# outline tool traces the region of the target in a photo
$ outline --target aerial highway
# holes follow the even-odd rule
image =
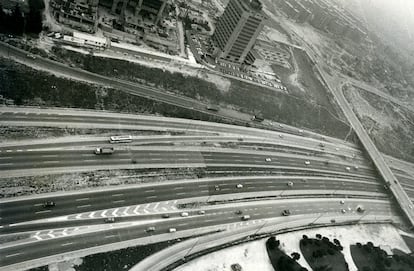
[[[43,109],[28,107],[0,107],[1,124],[13,126],[39,126],[50,125],[55,127],[92,128],[124,129],[141,130],[171,131],[194,132],[209,132],[215,134],[220,133],[235,134],[249,136],[279,138],[279,132],[240,126],[209,122],[184,119],[138,115],[101,112],[82,110],[60,109]],[[289,135],[291,139],[299,143],[303,140],[316,143],[324,142],[328,143],[335,144],[344,149],[349,151],[357,149],[355,144],[331,137],[313,134],[310,136],[309,131],[303,131],[299,132],[300,129],[286,129],[284,125],[280,129],[283,135]]]
[[[286,191],[307,191],[307,195],[341,195],[344,191],[355,192],[370,192],[376,195],[386,195],[383,187],[375,181],[357,181],[359,180],[325,177],[308,177],[304,180],[302,176],[268,176],[260,177],[238,176],[232,177],[200,179],[196,181],[181,180],[171,181],[167,184],[157,184],[139,185],[85,192],[74,192],[70,194],[48,194],[38,197],[4,199],[0,201],[0,209],[1,225],[4,226],[42,219],[114,208],[120,208],[124,206],[133,206],[128,214],[137,216],[133,211],[136,205],[154,202],[169,201],[180,199],[244,193],[245,197],[254,196],[256,192],[269,191],[281,192]],[[115,212],[109,212],[105,215],[96,214],[94,221],[98,221],[103,222],[102,218],[111,216]],[[0,233],[18,231],[20,227],[14,226],[10,228],[0,228]],[[47,201],[54,201],[57,205],[52,208],[45,208],[41,205]],[[92,217],[86,216],[81,216],[80,220]],[[236,187],[241,184],[241,188]],[[291,182],[292,186],[287,185]]]
[[[196,167],[255,167],[271,169],[288,169],[316,173],[320,172],[334,174],[353,176],[361,178],[375,178],[375,170],[362,164],[358,161],[341,161],[331,157],[327,163],[327,158],[280,152],[269,152],[250,150],[221,149],[197,147],[145,146],[135,147],[126,145],[118,146],[112,155],[97,155],[93,153],[94,147],[77,149],[39,150],[8,152],[0,154],[0,170],[7,177],[7,173],[30,174],[30,170],[37,171],[48,168],[62,169],[66,168],[81,169],[86,166],[91,170],[95,168],[121,168],[125,166],[129,168],[172,168],[193,166]]]
[[[376,200],[348,199],[345,205],[341,205],[337,199],[308,199],[300,200],[294,199],[290,200],[288,199],[283,201],[239,204],[231,207],[216,207],[209,209],[204,215],[190,215],[189,217],[168,219],[156,221],[129,227],[128,230],[115,228],[103,231],[98,231],[81,235],[67,236],[35,242],[23,244],[18,244],[4,247],[0,247],[0,265],[4,268],[12,268],[10,265],[17,263],[67,252],[79,250],[85,248],[99,246],[115,242],[120,242],[132,239],[137,239],[159,234],[168,233],[171,228],[181,231],[189,229],[196,229],[211,226],[217,226],[241,221],[242,215],[249,215],[252,220],[259,220],[282,216],[282,211],[288,208],[293,216],[299,216],[315,212],[317,217],[321,212],[325,216],[341,214],[341,210],[345,208],[346,212],[342,215],[347,216],[355,215],[357,207],[363,205],[365,212],[361,214],[361,218],[368,213],[372,215],[387,215],[392,216],[396,214],[393,207],[388,200]],[[243,212],[241,214],[236,214],[237,209]],[[155,227],[151,230],[147,230],[151,227]]]
[[[334,96],[338,104],[341,108],[368,154],[373,162],[376,168],[382,177],[386,185],[389,186],[391,192],[399,204],[401,209],[410,223],[411,227],[414,227],[414,207],[412,201],[403,188],[385,161],[385,159],[376,147],[361,123],[343,94],[342,85],[335,84],[332,80],[328,80],[323,68],[322,69],[317,63],[316,66],[319,72],[324,79],[327,86]]]

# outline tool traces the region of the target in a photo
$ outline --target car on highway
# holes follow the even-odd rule
[[[203,210],[199,210],[198,213],[200,215],[204,215],[205,213],[205,211]]]
[[[37,59],[35,58],[37,57],[32,54],[26,54],[26,57],[31,59],[33,60]]]
[[[244,215],[242,218],[243,221],[246,221],[250,219],[251,218],[250,215]]]
[[[302,134],[302,133],[305,131],[301,129],[299,130],[297,131]]]
[[[220,189],[218,185],[215,185],[214,187],[216,191],[219,191]]]
[[[283,210],[281,214],[284,216],[288,216],[291,215],[291,211],[288,209],[284,209],[286,210]]]
[[[345,209],[341,209],[341,213],[346,213],[346,210]]]
[[[240,215],[243,213],[242,210],[237,210],[235,213],[235,214]]]
[[[169,218],[171,216],[168,214],[164,214],[163,213],[162,218]]]
[[[356,211],[357,209],[357,212],[361,213],[365,212],[365,210],[363,206],[357,206]]]
[[[359,168],[356,164],[354,167],[355,170],[358,170]]]
[[[352,169],[349,167],[344,168],[348,171],[350,171]]]
[[[280,139],[281,138],[284,138],[284,135],[283,134],[279,134]]]
[[[310,165],[310,161],[305,161],[304,164],[306,165]]]
[[[176,228],[169,228],[169,232],[172,233],[177,231]]]
[[[340,202],[341,205],[345,204],[345,202],[346,201],[342,200]]]
[[[292,187],[293,186],[293,182],[289,181],[288,183],[287,181],[287,186]]]
[[[45,208],[49,208],[57,206],[56,205],[54,201],[45,201],[42,206]]]
[[[181,217],[188,217],[189,215],[189,213],[187,212],[183,212],[179,215],[181,215]]]
[[[108,217],[104,219],[104,222],[107,223],[114,223],[115,221],[115,217]]]
[[[151,226],[150,228],[149,226],[146,230],[146,232],[154,232],[155,231],[155,227]]]
[[[319,143],[319,145],[321,148],[325,147],[325,144],[323,143]]]
[[[265,161],[267,162],[271,162],[272,161],[271,158],[266,158]]]
[[[242,184],[238,184],[237,183],[236,188],[241,189],[239,188],[243,188],[243,185]]]

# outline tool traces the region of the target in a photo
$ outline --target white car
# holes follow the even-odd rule
[[[182,216],[180,217],[187,217],[190,215],[186,212],[182,212],[180,215]]]
[[[271,158],[266,158],[265,161],[267,162],[271,162],[272,161]]]
[[[289,181],[288,183],[287,181],[287,186],[292,187],[293,186],[293,182]]]
[[[301,129],[297,132],[301,133],[305,132]]]
[[[345,209],[341,209],[341,213],[346,213],[346,210]]]
[[[346,201],[342,200],[340,202],[341,205],[345,204],[345,202]]]
[[[280,139],[281,138],[284,138],[284,135],[283,134],[279,134]]]
[[[348,171],[350,171],[352,169],[349,167],[344,168]]]
[[[242,184],[238,184],[237,183],[236,188],[243,188],[243,185]]]
[[[305,161],[304,164],[306,165],[310,165],[310,161]]]
[[[176,228],[170,228],[169,231],[171,233],[176,232]]]

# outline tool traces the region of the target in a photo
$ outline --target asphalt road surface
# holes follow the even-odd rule
[[[6,266],[15,263],[43,257],[116,242],[139,238],[168,232],[169,228],[175,228],[179,231],[229,223],[241,221],[241,215],[250,215],[252,220],[263,219],[281,216],[282,210],[289,209],[293,215],[317,213],[327,217],[331,213],[336,214],[341,213],[342,209],[346,208],[347,212],[355,214],[355,210],[357,206],[363,204],[365,211],[361,216],[365,214],[394,214],[393,208],[388,201],[370,200],[358,200],[348,199],[345,205],[341,205],[337,199],[326,200],[316,199],[310,199],[302,201],[292,200],[281,201],[280,203],[266,204],[248,204],[237,207],[230,208],[220,208],[215,211],[211,210],[204,215],[192,215],[186,218],[172,219],[164,220],[143,225],[133,226],[126,229],[115,229],[59,238],[2,248],[0,248],[0,266]],[[150,232],[145,231],[151,226],[155,227],[155,232]],[[234,212],[240,210],[244,213],[239,215]]]

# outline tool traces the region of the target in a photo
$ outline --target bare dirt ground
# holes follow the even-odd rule
[[[378,148],[383,152],[394,157],[409,161],[414,163],[414,150],[412,147],[414,135],[414,114],[403,108],[365,91],[353,87],[349,87],[344,92],[346,97],[359,117],[365,128],[374,140]]]

